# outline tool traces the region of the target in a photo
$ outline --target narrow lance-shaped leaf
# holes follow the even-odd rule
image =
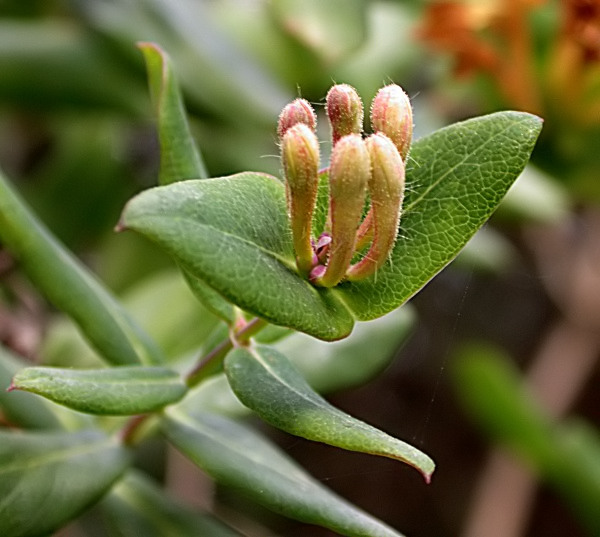
[[[31,367],[20,371],[14,378],[10,389],[17,389],[32,392],[73,409],[91,414],[110,415],[131,415],[155,411],[182,398],[186,391],[186,387],[178,373],[169,369],[157,367],[118,367],[96,370],[82,370],[45,367]]]
[[[99,432],[89,431],[77,433],[15,433],[0,431],[0,534],[4,537],[35,537],[52,533],[56,529],[77,516],[101,497],[128,466],[130,458],[126,450]]]
[[[133,320],[108,291],[74,256],[59,243],[39,220],[34,216],[0,173],[0,238],[4,244],[18,259],[30,278],[55,306],[69,315],[78,325],[82,332],[106,360],[116,364],[139,363],[157,363],[163,360],[158,348]]]
[[[153,43],[139,43],[138,46],[143,53],[146,62],[151,98],[156,112],[160,149],[160,159],[159,182],[163,185],[193,178],[199,179],[209,177],[199,150],[191,134],[181,93],[168,56],[159,46]],[[233,321],[233,305],[228,302],[219,294],[198,277],[183,271],[187,282],[196,296],[210,311],[229,322]]]
[[[201,156],[191,135],[180,91],[172,69],[170,60],[165,52],[157,45],[153,43],[137,43],[146,61],[151,97],[158,118],[158,130],[161,153],[159,177],[159,183],[166,184],[190,178],[204,178],[208,175]]]
[[[109,535],[142,535],[146,537],[164,537],[170,535],[180,537],[242,537],[239,533],[229,528],[208,514],[202,514],[173,500],[168,494],[150,479],[140,472],[131,471],[115,485],[98,506],[106,515],[106,523],[112,530]]]
[[[91,417],[78,413],[70,411],[49,401],[28,393],[11,393],[7,391],[15,374],[26,367],[27,363],[11,353],[0,345],[0,413],[12,424],[19,425],[29,429],[79,429],[91,426]]]
[[[225,358],[225,372],[234,392],[241,402],[256,412],[261,418],[275,426],[292,434],[345,449],[384,456],[406,462],[420,471],[428,483],[435,466],[433,461],[419,450],[335,408],[313,390],[285,356],[273,348],[265,346],[253,348],[236,348]]]
[[[280,325],[287,326],[325,340],[339,339],[348,335],[355,320],[368,320],[381,316],[403,304],[449,263],[492,213],[525,165],[541,128],[541,119],[526,113],[502,112],[452,125],[413,143],[406,173],[407,192],[399,235],[389,260],[371,276],[361,281],[343,282],[331,289],[317,289],[295,272],[283,183],[262,174],[250,173],[214,180],[179,183],[146,191],[129,202],[122,216],[122,227],[135,229],[159,243],[190,273],[202,279],[222,295],[245,310]],[[315,213],[321,222],[325,210],[319,205]],[[320,205],[328,200],[319,195],[316,202]]]
[[[256,433],[236,422],[218,415],[203,413],[188,415],[175,407],[167,410],[163,426],[166,435],[170,441],[196,464],[219,482],[240,490],[268,508],[292,518],[329,528],[343,535],[354,537],[402,537],[399,533],[350,504],[327,489],[271,443]]]

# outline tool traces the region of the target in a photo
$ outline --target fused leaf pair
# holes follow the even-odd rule
[[[412,110],[407,96],[399,86],[392,85],[382,88],[374,99],[371,111],[371,120],[375,133],[365,140],[361,137],[363,118],[363,105],[356,91],[347,84],[333,86],[327,96],[327,113],[331,127],[333,148],[329,170],[329,205],[326,227],[318,237],[314,236],[313,221],[319,186],[319,143],[315,134],[316,116],[310,104],[302,99],[297,99],[284,108],[279,119],[278,133],[281,141],[282,160],[286,179],[286,190],[297,268],[301,275],[306,276],[319,287],[334,287],[344,279],[358,281],[373,275],[387,260],[396,240],[405,184],[405,161],[412,139]],[[370,247],[361,260],[352,265],[352,259],[370,243]],[[367,189],[370,197],[370,208],[363,220]]]

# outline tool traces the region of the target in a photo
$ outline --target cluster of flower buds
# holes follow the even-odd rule
[[[413,122],[410,102],[404,91],[398,85],[389,85],[380,89],[373,101],[371,109],[371,125],[374,133],[364,139],[362,134],[363,120],[363,104],[355,89],[345,83],[331,87],[326,100],[326,109],[331,127],[333,147],[329,167],[329,210],[326,227],[319,237],[313,237],[313,220],[319,184],[320,151],[316,132],[316,116],[310,104],[305,99],[297,99],[285,107],[280,115],[278,128],[286,186],[287,201],[298,271],[317,286],[333,287],[343,280],[361,280],[374,274],[387,260],[396,240],[404,192],[406,160],[411,143]]]

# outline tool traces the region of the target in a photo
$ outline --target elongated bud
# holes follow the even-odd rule
[[[375,132],[381,132],[391,139],[405,162],[409,151],[412,140],[413,120],[412,113],[412,109],[409,98],[400,86],[393,84],[381,88],[373,100],[371,110],[371,126]]]
[[[287,130],[283,136],[281,148],[282,152],[282,159],[286,180],[287,197],[297,266],[300,273],[307,275],[313,265],[313,251],[311,241],[311,233],[312,217],[315,205],[318,186],[319,152],[319,145],[315,134],[310,127],[303,123],[298,123]]]
[[[349,269],[346,276],[350,280],[360,280],[372,275],[385,263],[394,246],[396,240],[404,192],[405,178],[405,167],[398,151],[392,141],[385,134],[378,133],[369,137],[365,142],[370,156],[372,169],[368,184],[371,203],[370,213],[373,221],[373,240],[369,249],[363,258]]]
[[[326,103],[326,109],[332,131],[332,139],[334,146],[341,137],[354,133],[358,134],[362,133],[364,113],[362,101],[354,88],[346,84],[340,84],[332,87],[327,94]]]
[[[329,171],[330,191],[331,240],[326,271],[321,277],[314,278],[317,285],[332,287],[341,281],[350,265],[355,250],[356,232],[360,222],[365,199],[366,187],[371,171],[371,164],[368,150],[360,135],[356,134],[350,134],[340,139],[333,149]]]
[[[280,114],[278,125],[278,137],[281,140],[289,128],[299,123],[305,124],[314,132],[316,129],[316,115],[310,103],[304,99],[299,98],[285,106]]]

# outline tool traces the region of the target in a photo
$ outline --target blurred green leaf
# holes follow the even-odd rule
[[[112,489],[102,501],[100,505],[105,515],[106,524],[110,529],[110,535],[114,537],[130,537],[136,535],[147,537],[164,537],[170,535],[180,537],[236,537],[241,535],[209,515],[198,513],[174,501],[156,484],[139,472],[132,471],[127,473]]]
[[[129,464],[129,454],[112,439],[107,438],[99,432],[89,431],[77,433],[7,432],[0,430],[0,534],[4,537],[34,537],[50,533],[78,515],[101,497],[124,471]]]
[[[73,430],[91,426],[91,421],[88,416],[72,412],[60,406],[31,394],[15,392],[11,393],[7,392],[14,375],[27,366],[27,362],[22,361],[0,345],[0,412],[12,423],[31,429],[63,429]]]
[[[420,471],[428,483],[435,467],[433,461],[419,450],[335,408],[314,391],[284,355],[272,347],[259,346],[255,348],[235,348],[225,359],[225,371],[232,389],[241,402],[253,410],[265,421],[289,433],[349,450],[389,457],[407,463]]]
[[[113,2],[85,2],[79,7],[88,24],[121,49],[130,49],[137,41],[150,41],[161,44],[174,60],[176,71],[191,105],[204,111],[238,123],[245,121],[264,125],[268,121],[273,121],[289,96],[272,79],[271,75],[249,56],[241,47],[237,47],[221,33],[212,20],[210,11],[204,3],[193,0],[180,0],[176,2],[165,2],[161,0],[117,0]]]
[[[518,218],[522,220],[550,224],[564,219],[569,213],[571,202],[568,192],[563,186],[554,179],[532,165],[528,165],[520,177],[507,193],[499,208],[499,216]]]
[[[147,99],[142,81],[133,76],[107,55],[100,45],[75,25],[58,20],[48,20],[31,22],[1,20],[0,26],[0,102],[9,103],[29,110],[44,109],[112,109],[139,117],[147,111]]]
[[[190,178],[204,178],[208,176],[201,156],[191,135],[181,95],[172,69],[170,60],[166,54],[158,45],[151,43],[139,43],[138,46],[143,53],[146,63],[149,81],[151,98],[157,115],[161,155],[159,178],[160,184],[166,184]]]
[[[361,385],[374,377],[390,364],[400,346],[409,336],[415,323],[415,312],[408,303],[400,308],[378,319],[364,323],[357,323],[352,333],[349,337],[337,342],[325,343],[301,333],[294,333],[274,346],[291,361],[314,390],[320,393],[335,391]]]
[[[105,369],[91,370],[64,369],[48,367],[33,367],[23,369],[14,377],[11,388],[35,393],[62,405],[85,413],[105,415],[132,415],[155,411],[182,398],[187,389],[179,374],[166,368],[137,366],[131,367],[122,366]]]
[[[461,351],[455,364],[455,386],[465,407],[480,427],[497,441],[508,446],[526,459],[548,481],[562,494],[582,521],[595,536],[600,530],[600,466],[598,456],[600,452],[600,437],[596,431],[577,423],[553,424],[528,392],[517,370],[505,355],[487,346],[470,346]]]
[[[505,112],[474,119],[447,127],[415,143],[412,149],[407,181],[409,185],[399,237],[389,262],[370,278],[357,282],[343,282],[333,289],[315,288],[295,272],[283,183],[263,174],[245,173],[227,178],[179,183],[145,191],[129,202],[121,218],[121,227],[135,229],[157,242],[187,270],[243,309],[276,324],[293,328],[324,340],[334,340],[347,336],[352,329],[353,319],[368,320],[381,316],[403,304],[457,255],[459,251],[496,208],[506,191],[524,167],[541,127],[540,119],[529,114]]]
[[[455,385],[462,401],[468,411],[485,429],[494,439],[499,439],[515,448],[523,455],[531,459],[539,461],[545,466],[553,459],[551,443],[551,424],[533,398],[524,388],[518,372],[507,356],[488,346],[471,345],[461,350],[455,365]]]
[[[256,433],[230,419],[206,413],[195,413],[193,417],[169,408],[164,421],[164,431],[170,441],[196,464],[219,482],[240,490],[268,508],[295,519],[329,528],[343,535],[354,537],[400,537],[400,534],[345,501],[326,489],[272,444]]]
[[[30,278],[54,305],[72,317],[84,334],[106,360],[116,364],[139,363],[156,363],[164,360],[154,343],[129,316],[109,292],[80,262],[57,241],[45,227],[29,210],[0,173],[0,238],[4,244],[16,257]]]
[[[283,31],[292,36],[305,46],[313,51],[327,64],[331,64],[339,60],[357,48],[363,43],[366,33],[366,3],[362,0],[329,0],[325,2],[318,0],[273,0],[269,5],[273,15]]]

